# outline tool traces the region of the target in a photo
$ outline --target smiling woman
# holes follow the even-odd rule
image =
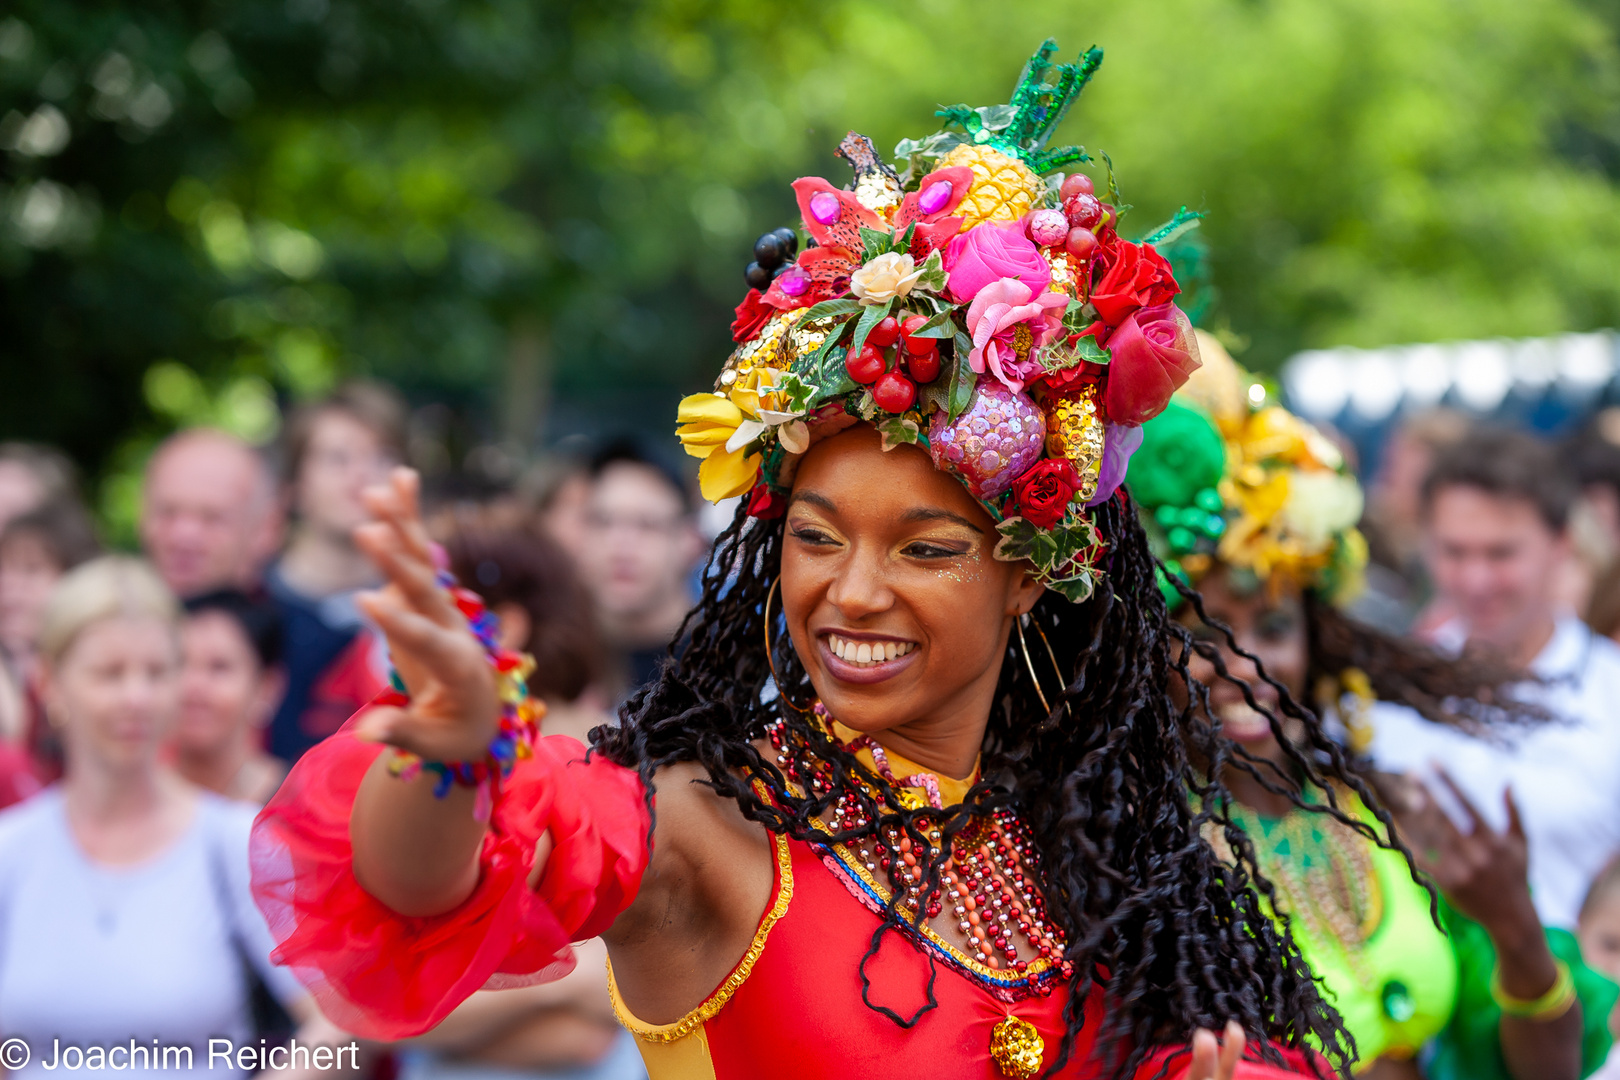
[[[368,496],[377,519],[357,535],[391,582],[365,606],[388,635],[402,687],[303,760],[258,823],[255,886],[291,964],[337,1020],[358,1033],[395,1038],[433,1025],[478,987],[554,979],[572,963],[568,943],[601,933],[608,944],[614,1003],[656,1080],[883,1075],[908,1060],[941,1079],[1158,1076],[1230,1080],[1333,1067],[1303,1051],[1314,1044],[1343,1064],[1348,1044],[1292,941],[1256,899],[1253,858],[1224,864],[1201,834],[1209,816],[1194,795],[1224,796],[1193,764],[1228,754],[1209,723],[1185,716],[1168,690],[1190,656],[1191,636],[1168,616],[1143,528],[1120,482],[1140,431],[1199,362],[1168,265],[1149,242],[1126,242],[1088,175],[1039,176],[1087,160],[1079,149],[1047,149],[1046,137],[1102,58],[1054,65],[1050,44],[1030,60],[1009,107],[946,110],[947,130],[912,144],[903,178],[853,133],[839,147],[856,171],[850,190],[810,177],[794,183],[809,245],[779,231],[760,237],[734,334],[739,344],[712,390],[682,401],[680,432],[708,497],[750,496],[715,545],[680,651],[586,755],[571,739],[526,739],[529,706],[509,691],[520,659],[478,646],[493,635],[475,599],[436,576],[409,472]],[[1308,715],[1306,734],[1323,751],[1285,791],[1340,782],[1374,801]]]

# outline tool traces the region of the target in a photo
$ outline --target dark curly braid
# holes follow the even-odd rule
[[[1377,700],[1406,705],[1432,722],[1456,727],[1478,734],[1501,729],[1502,725],[1547,720],[1545,711],[1516,698],[1513,687],[1535,679],[1531,673],[1515,669],[1488,655],[1447,656],[1421,643],[1389,635],[1349,616],[1311,589],[1303,594],[1308,653],[1307,686],[1315,686],[1323,678],[1333,679],[1348,667],[1366,672]]]
[[[717,541],[706,572],[701,600],[683,628],[684,646],[656,681],[626,705],[622,726],[593,732],[598,750],[652,782],[658,770],[681,760],[704,765],[710,785],[771,831],[806,841],[828,838],[810,824],[847,792],[860,801],[872,824],[831,835],[839,843],[882,837],[898,827],[922,845],[924,829],[944,833],[924,884],[924,896],[939,886],[952,835],[995,807],[1012,806],[1028,825],[1039,849],[1041,886],[1049,912],[1063,927],[1074,967],[1064,1035],[1051,1075],[1068,1063],[1083,1025],[1085,996],[1098,984],[1109,996],[1098,1044],[1103,1066],[1126,1075],[1156,1046],[1183,1044],[1196,1025],[1217,1029],[1231,1018],[1260,1037],[1260,1052],[1275,1062],[1278,1046],[1321,1048],[1342,1071],[1354,1057],[1354,1046],[1283,925],[1275,923],[1257,894],[1272,891],[1257,870],[1252,846],[1227,816],[1220,768],[1241,752],[1205,719],[1208,692],[1187,673],[1194,638],[1170,617],[1154,581],[1156,567],[1133,505],[1123,493],[1094,512],[1107,547],[1098,594],[1078,605],[1046,593],[1030,613],[1063,670],[1064,688],[1046,713],[1017,646],[1007,648],[983,746],[981,777],[958,808],[900,811],[893,790],[787,701],[809,701],[815,692],[790,645],[777,647],[780,697],[761,643],[768,590],[780,567],[783,523],[749,519],[742,511]],[[1378,802],[1310,712],[1281,691],[1283,713],[1302,721],[1308,734],[1295,754],[1298,779],[1278,775],[1269,782],[1303,807],[1302,786],[1347,785],[1375,808]],[[795,795],[776,763],[753,745],[780,716],[792,737],[786,751],[800,767],[817,758],[831,769],[829,786]],[[873,940],[902,926],[899,859],[893,862],[889,911]],[[1202,833],[1211,821],[1226,835],[1236,863],[1223,864]],[[1192,700],[1179,709],[1167,688],[1176,677],[1186,680]],[[756,777],[768,786],[772,800],[761,800],[749,786]],[[1319,809],[1369,831],[1332,806]]]

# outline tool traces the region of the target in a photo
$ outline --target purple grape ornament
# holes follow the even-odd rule
[[[977,498],[988,500],[1004,494],[1019,476],[1040,460],[1044,449],[1045,423],[1041,411],[1025,393],[1012,391],[993,378],[981,378],[971,406],[952,423],[943,412],[933,413],[929,434],[930,453],[936,466],[958,474]]]

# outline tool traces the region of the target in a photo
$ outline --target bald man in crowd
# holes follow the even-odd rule
[[[160,445],[148,463],[144,486],[140,531],[144,548],[161,577],[183,599],[226,587],[251,592],[258,586],[262,570],[281,544],[282,520],[274,477],[260,454],[244,442],[219,430],[198,428],[176,434]]]

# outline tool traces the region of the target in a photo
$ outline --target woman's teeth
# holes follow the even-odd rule
[[[849,663],[860,665],[880,663],[893,660],[914,650],[916,646],[914,642],[856,642],[847,640],[835,635],[829,635],[830,648],[835,655]]]

